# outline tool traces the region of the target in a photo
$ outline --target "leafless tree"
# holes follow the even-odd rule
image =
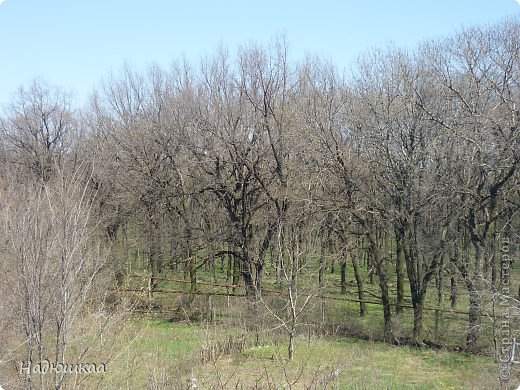
[[[78,336],[72,333],[72,329],[95,290],[97,280],[103,268],[106,258],[106,249],[96,235],[96,227],[90,217],[94,194],[88,191],[88,172],[79,169],[67,175],[56,167],[54,179],[43,186],[40,181],[18,184],[13,181],[6,189],[4,195],[8,200],[2,211],[3,228],[6,239],[4,260],[1,264],[3,286],[9,308],[22,324],[26,345],[25,365],[36,364],[45,360],[56,363],[66,363],[70,341]],[[50,386],[42,372],[38,378],[29,369],[25,378],[26,387],[46,388]],[[62,388],[65,378],[65,372],[55,372],[53,387]]]
[[[35,176],[44,181],[49,180],[55,167],[61,167],[67,154],[71,152],[72,139],[71,135],[75,132],[77,127],[76,118],[70,104],[71,98],[65,92],[52,87],[42,80],[36,80],[26,87],[21,87],[0,122],[0,129],[3,143],[9,152],[9,162],[21,166],[25,172]]]
[[[518,85],[517,81],[518,63],[518,41],[519,27],[517,22],[507,22],[497,27],[484,29],[480,28],[466,29],[455,37],[439,43],[432,43],[425,48],[431,62],[430,67],[437,83],[442,104],[434,105],[421,101],[422,108],[449,134],[451,144],[449,156],[452,176],[443,176],[443,184],[452,195],[449,202],[459,210],[456,216],[459,222],[458,234],[461,250],[454,262],[468,291],[470,301],[467,343],[470,348],[475,348],[480,330],[480,313],[485,293],[485,280],[490,280],[489,285],[496,285],[497,279],[496,249],[497,223],[511,204],[507,201],[511,196],[518,176],[519,148],[519,138],[517,124]]]

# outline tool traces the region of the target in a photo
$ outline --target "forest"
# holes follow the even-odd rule
[[[411,50],[390,46],[365,52],[352,69],[343,71],[324,59],[312,56],[293,60],[285,36],[275,37],[269,45],[245,44],[233,54],[223,47],[196,65],[177,60],[167,69],[155,64],[140,70],[128,64],[102,80],[83,107],[75,105],[70,93],[39,78],[21,87],[0,115],[0,311],[0,385],[7,389],[130,388],[168,389],[203,388],[415,388],[510,388],[517,377],[513,340],[520,339],[520,274],[518,262],[520,235],[520,20],[508,19],[494,25],[465,28],[451,36],[427,41]],[[466,363],[475,382],[446,378],[447,383],[415,382],[407,376],[379,383],[377,358],[368,372],[354,374],[327,355],[354,350],[363,355],[362,343],[374,354],[401,356],[402,351],[433,359],[440,353],[460,371]],[[90,364],[98,373],[86,373],[73,364]],[[237,360],[245,370],[225,371]]]

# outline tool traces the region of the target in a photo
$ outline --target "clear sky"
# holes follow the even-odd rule
[[[520,15],[520,0],[370,0],[322,0],[318,1],[248,0],[185,0],[181,1],[173,0],[0,0],[0,106],[8,102],[17,88],[38,77],[73,92],[77,103],[83,102],[90,91],[112,71],[117,72],[125,61],[140,69],[153,62],[167,67],[174,58],[184,57],[196,65],[202,57],[212,54],[220,44],[234,51],[239,45],[251,42],[266,43],[279,33],[285,33],[289,44],[291,58],[298,59],[307,54],[316,54],[328,59],[341,68],[347,67],[360,54],[369,48],[383,46],[390,41],[400,47],[412,47],[422,40],[451,34],[461,27],[496,22],[505,17]]]

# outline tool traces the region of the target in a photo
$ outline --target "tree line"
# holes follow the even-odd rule
[[[518,130],[520,95],[520,22],[514,18],[492,26],[467,28],[450,37],[428,41],[409,51],[393,47],[367,52],[350,72],[340,72],[334,65],[315,56],[291,62],[285,39],[275,39],[269,46],[245,45],[232,57],[224,48],[197,66],[178,61],[166,70],[155,64],[142,71],[127,65],[100,84],[84,107],[74,108],[70,95],[39,80],[21,88],[0,116],[1,201],[6,253],[1,267],[15,294],[9,313],[22,320],[27,337],[37,341],[49,316],[54,319],[57,342],[57,362],[64,353],[67,322],[76,315],[74,302],[86,302],[91,293],[123,281],[128,257],[106,249],[131,234],[146,256],[152,292],[164,270],[174,270],[189,280],[195,292],[200,268],[214,270],[219,261],[226,266],[232,284],[244,284],[247,297],[255,302],[261,299],[266,270],[274,272],[277,283],[288,282],[290,295],[297,293],[297,275],[304,265],[315,267],[317,289],[324,287],[324,274],[337,260],[341,270],[341,289],[346,290],[346,262],[351,262],[359,300],[365,300],[365,283],[377,283],[384,317],[384,336],[391,342],[394,338],[392,323],[404,304],[406,287],[410,291],[414,318],[412,339],[421,344],[424,305],[427,291],[442,303],[445,285],[449,287],[452,308],[461,296],[468,300],[467,347],[476,348],[480,333],[483,308],[498,295],[514,296],[516,292],[502,289],[506,268],[502,262],[501,242],[518,238],[520,135]],[[395,278],[397,296],[392,296],[390,285]],[[61,302],[52,313],[48,302]],[[372,271],[367,282],[363,263]],[[360,301],[360,316],[367,310]]]

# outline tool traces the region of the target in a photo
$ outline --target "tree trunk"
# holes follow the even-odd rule
[[[346,258],[344,257],[341,262],[341,292],[342,294],[346,294],[347,290],[347,285],[346,270],[347,266]]]
[[[325,261],[324,244],[325,243],[322,243],[321,247],[321,251],[319,263],[319,270],[318,279],[319,287],[323,289],[324,283]]]
[[[157,250],[155,245],[156,244],[152,242],[150,243],[149,252],[149,260],[151,272],[150,277],[149,289],[149,293],[150,295],[156,290],[157,286],[157,279],[159,274],[158,269]]]
[[[242,274],[244,281],[246,293],[246,297],[250,300],[255,300],[258,298],[254,280],[252,274],[251,265],[248,257],[244,256],[242,259]]]
[[[239,258],[235,256],[233,258],[233,269],[232,282],[233,286],[238,286],[241,272],[241,263]],[[237,287],[233,287],[233,292],[235,292],[236,288]]]
[[[480,239],[476,235],[472,233],[471,238],[472,243],[475,250],[475,267],[472,279],[470,277],[466,269],[462,273],[469,295],[468,325],[467,346],[468,350],[472,351],[476,350],[478,337],[480,333],[480,312],[481,308],[480,287],[480,281],[482,277],[483,260],[484,248]],[[470,218],[470,226],[473,226],[472,231],[475,231],[473,218]]]
[[[366,258],[365,262],[367,267],[368,275],[368,280],[369,284],[373,285],[374,283],[374,267],[372,259],[371,260],[370,256],[366,256]]]
[[[422,344],[421,336],[424,300],[428,284],[436,269],[437,260],[435,256],[442,257],[442,253],[436,254],[432,254],[433,258],[428,271],[426,271],[425,258],[421,257],[418,250],[415,230],[417,221],[412,224],[404,222],[400,231],[402,239],[401,243],[405,261],[410,288],[412,303],[414,310],[414,319],[413,338],[415,343]]]
[[[420,339],[421,335],[422,328],[423,314],[423,305],[424,297],[422,297],[417,299],[413,306],[414,306],[414,317],[413,338],[414,342],[418,345],[422,343]]]
[[[190,284],[190,292],[194,293],[195,292],[197,291],[197,276],[196,259],[196,255],[194,255],[189,260],[190,264],[189,268]]]
[[[451,278],[450,285],[450,295],[451,307],[452,309],[456,309],[457,303],[457,297],[458,299],[457,290],[457,281],[456,276],[452,276]]]
[[[233,276],[234,274],[234,266],[233,257],[232,255],[228,253],[226,256],[227,258],[227,265],[226,278],[226,282],[232,281],[232,284],[234,284]]]
[[[351,255],[351,259],[352,263],[357,286],[358,296],[360,303],[360,316],[366,316],[366,304],[364,301],[365,297],[364,296],[364,286],[363,279],[361,274],[360,269],[359,259],[355,256]]]
[[[397,314],[402,313],[403,309],[404,301],[404,292],[405,276],[402,245],[402,240],[397,231],[396,232],[396,265],[397,287],[397,295],[396,310],[395,308]]]
[[[262,297],[261,296],[263,281],[263,275],[264,271],[263,262],[258,261],[255,265],[256,267],[256,276],[255,281],[256,293],[258,297]]]
[[[156,290],[157,286],[157,279],[159,276],[160,265],[159,262],[159,249],[158,238],[159,224],[157,220],[154,216],[154,211],[151,207],[148,211],[149,219],[148,230],[147,235],[148,233],[149,259],[150,274],[149,287],[149,292],[150,296],[152,295],[154,290]]]
[[[468,320],[467,347],[468,351],[476,351],[477,347],[477,343],[480,332],[480,316],[481,300],[478,289],[475,286],[471,281],[467,281],[466,285],[469,293],[469,309]]]
[[[257,297],[261,297],[263,279],[264,265],[267,253],[271,245],[270,245],[273,237],[276,230],[277,224],[273,222],[270,223],[261,245],[258,256],[258,260],[255,265],[256,267],[256,275],[255,284]]]
[[[441,257],[441,260],[437,277],[437,308],[435,313],[434,337],[437,343],[439,340],[439,329],[441,313],[442,303],[443,305],[444,295],[443,291],[444,283],[443,273],[444,265],[444,257]]]
[[[384,337],[385,341],[391,342],[395,341],[393,333],[392,324],[392,318],[391,305],[389,296],[388,283],[388,279],[386,275],[382,270],[378,269],[379,281],[381,292],[381,297],[383,306],[384,316]]]
[[[293,360],[294,356],[294,332],[290,331],[292,332],[289,332],[289,336],[288,353],[288,358],[291,362]]]
[[[188,239],[186,241],[186,260],[188,275],[190,279],[190,292],[197,292],[197,254],[196,250],[191,249],[193,248],[191,238],[191,230],[187,230],[187,235]]]
[[[391,303],[389,295],[388,281],[388,277],[384,269],[383,262],[379,246],[376,243],[373,236],[369,230],[367,233],[373,257],[373,261],[372,262],[377,272],[379,279],[379,284],[381,292],[381,299],[383,307],[384,321],[384,340],[388,342],[395,342],[393,331]]]

